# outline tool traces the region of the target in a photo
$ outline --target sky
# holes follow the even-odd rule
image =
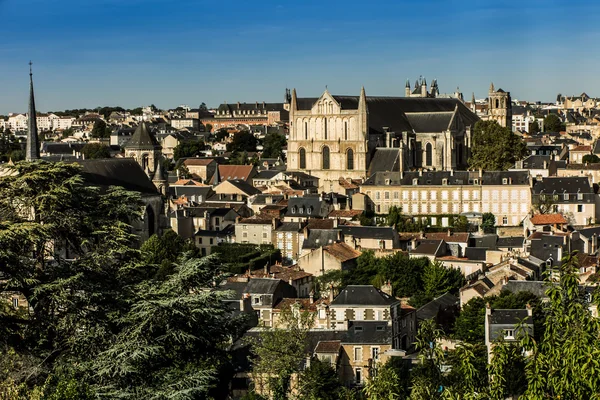
[[[318,97],[327,87],[332,94],[358,95],[363,85],[368,95],[403,96],[406,78],[413,83],[421,74],[430,83],[435,77],[442,93],[452,93],[458,86],[468,101],[474,91],[476,98],[486,98],[490,82],[511,93],[513,99],[551,102],[557,94],[576,95],[584,92],[593,97],[600,97],[600,81],[598,77],[600,30],[600,2],[571,0],[488,1],[462,0],[377,1],[329,0],[196,1],[188,0],[0,0],[0,114],[26,111],[28,92],[28,62],[32,60],[37,109],[44,112],[68,109],[118,105],[127,108],[153,104],[163,109],[185,104],[196,107],[204,101],[210,108],[224,102],[281,102],[286,88],[296,88],[299,97]]]

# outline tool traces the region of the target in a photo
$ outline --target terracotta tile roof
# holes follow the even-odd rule
[[[358,216],[362,214],[362,210],[333,210],[328,216],[328,218],[352,218],[356,216]]]
[[[215,160],[213,159],[205,159],[193,158],[189,158],[184,161],[184,165],[189,166],[206,166],[213,162]]]
[[[344,178],[339,178],[339,185],[345,189],[357,189],[360,187],[351,180],[348,180]]]
[[[469,233],[457,232],[456,233],[452,232],[449,236],[447,232],[434,232],[425,234],[425,239],[434,240],[443,240],[447,243],[451,242],[457,243],[455,242],[467,243],[469,238]]]
[[[175,182],[169,185],[172,186],[209,186],[198,181],[191,179],[180,179]]]
[[[307,229],[333,229],[334,225],[334,221],[331,219],[308,219]]]
[[[287,267],[276,265],[269,267],[269,273],[265,274],[264,270],[257,271],[253,271],[252,274],[253,277],[273,277],[276,279],[280,279],[287,282],[291,279],[292,281],[302,279],[313,275],[302,270],[298,270],[293,267]]]
[[[338,259],[339,261],[343,262],[357,258],[361,255],[361,252],[354,249],[345,243],[335,243],[330,245],[323,247],[323,250],[330,254],[334,257]]]
[[[530,218],[531,223],[535,225],[540,225],[561,224],[566,224],[567,222],[563,215],[559,214],[537,214]]]
[[[218,168],[221,181],[235,179],[248,180],[251,174],[254,169],[254,165],[219,165]]]
[[[316,353],[339,353],[341,346],[341,341],[319,341],[314,351]]]
[[[581,145],[577,146],[570,151],[574,152],[591,152],[591,145]]]
[[[586,254],[579,254],[578,256],[580,267],[587,268],[597,265],[598,261],[598,257]]]

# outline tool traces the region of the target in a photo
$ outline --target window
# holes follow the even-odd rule
[[[504,332],[504,338],[507,339],[514,339],[514,329],[505,329]]]
[[[327,140],[328,138],[328,133],[327,118],[324,118],[324,139]]]
[[[344,136],[345,140],[348,140],[348,123],[346,122],[344,122]]]
[[[258,297],[254,297],[254,304],[259,304],[260,302],[260,297],[256,296]]]
[[[568,193],[564,193],[563,196],[563,200],[567,201],[569,200],[569,196]]]
[[[583,212],[583,205],[579,204],[578,206],[577,204],[577,212]]]
[[[379,347],[372,347],[371,350],[371,356],[372,360],[378,360],[379,352]]]
[[[427,143],[425,148],[426,158],[425,164],[428,166],[431,166],[432,164],[432,147],[431,143]]]
[[[399,193],[400,192],[397,191],[393,192],[393,198],[397,200],[398,198],[399,200]]]
[[[304,148],[300,148],[299,153],[299,168],[302,169],[306,169],[306,152]]]
[[[507,217],[503,217],[502,219],[502,223],[503,225],[507,225],[508,223],[508,219]]]
[[[583,193],[577,193],[577,200],[583,200]]]
[[[292,233],[287,233],[286,237],[287,237],[288,240],[291,240],[293,237]]]
[[[361,384],[362,382],[362,369],[360,368],[355,368],[355,383],[357,384]]]
[[[13,296],[12,301],[13,308],[17,309],[19,306],[19,301],[18,297],[14,297]]]
[[[212,245],[214,244],[214,239],[212,238],[209,239],[209,244]]]
[[[384,191],[384,198],[385,200],[389,200],[390,198],[390,193],[386,191],[385,193]]]
[[[263,239],[266,239],[267,237],[267,232],[263,232],[263,236],[262,234]]]
[[[242,236],[243,238],[247,238],[247,232],[243,232]]]
[[[348,149],[347,152],[347,169],[349,170],[353,170],[354,168],[354,164],[353,151],[352,149]]]
[[[328,146],[324,146],[322,150],[322,169],[326,170],[330,169],[330,150]]]
[[[277,233],[277,237],[278,239],[282,239],[283,237],[283,233],[279,232],[281,233]]]
[[[375,196],[376,200],[380,200],[380,193],[378,190],[376,193],[375,191]]]
[[[308,139],[308,124],[306,121],[304,124],[305,140]]]
[[[202,239],[200,236],[198,239],[198,244],[202,245],[200,244],[202,244]]]
[[[362,347],[354,347],[354,361],[362,361]],[[362,330],[362,327],[361,328]]]

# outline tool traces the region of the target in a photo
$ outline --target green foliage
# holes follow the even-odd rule
[[[504,170],[513,167],[516,161],[522,159],[526,154],[526,146],[523,141],[508,128],[502,127],[495,121],[478,121],[473,128],[472,139],[471,156],[469,160],[469,167],[473,169],[479,169],[495,171]]]
[[[426,265],[423,271],[423,289],[425,294],[432,299],[449,292],[457,294],[459,289],[464,285],[464,277],[459,269],[449,268],[444,267],[441,263],[435,261]]]
[[[184,399],[205,398],[211,389],[218,385],[217,376],[222,365],[225,347],[230,340],[239,337],[240,330],[245,325],[243,317],[233,317],[223,300],[229,297],[229,293],[217,290],[206,290],[212,283],[223,279],[216,257],[210,256],[199,259],[183,258],[178,262],[173,273],[163,281],[143,281],[133,287],[137,299],[119,322],[120,330],[108,348],[91,365],[92,371],[96,371],[98,390],[104,397],[115,398],[131,397],[136,398],[175,398]]]
[[[594,154],[588,154],[584,156],[583,155],[582,162],[585,163],[599,163],[600,161],[600,157]]]
[[[74,133],[74,129],[72,128],[68,128],[64,130],[63,129],[62,135],[61,135],[63,139],[67,138],[73,135]]]
[[[333,367],[328,363],[319,361],[316,357],[311,360],[310,366],[303,371],[300,376],[299,398],[303,400],[335,400],[339,399],[339,393],[341,386],[337,373]]]
[[[311,314],[295,308],[288,308],[283,308],[280,314],[279,325],[275,327],[268,327],[263,329],[257,338],[250,338],[251,350],[253,357],[253,366],[252,375],[255,386],[261,389],[260,392],[267,392],[275,399],[286,399],[290,388],[290,382],[293,375],[299,373],[299,369],[306,356],[305,345],[308,330],[312,327],[314,320]],[[309,391],[310,387],[304,390]],[[300,387],[304,387],[301,382]]]
[[[553,195],[547,195],[543,194],[541,195],[536,195],[532,200],[532,209],[534,213],[545,214],[553,213],[557,212],[558,208],[557,202],[558,198]]]
[[[188,256],[198,256],[198,250],[193,243],[184,239],[172,230],[166,230],[161,237],[155,234],[150,237],[141,247],[142,259],[147,266],[154,266],[158,269],[155,278],[160,280],[164,279],[174,271],[176,261],[182,253],[189,252]]]
[[[91,132],[91,137],[94,138],[109,138],[111,133],[111,130],[107,127],[106,122],[100,119],[99,119],[95,121],[95,122]]]
[[[14,150],[9,153],[9,159],[14,162],[17,162],[25,160],[25,152],[22,150]]]
[[[482,218],[482,226],[481,226],[484,233],[495,233],[496,225],[495,227],[496,223],[495,215],[493,213],[487,212],[489,213],[483,213]]]
[[[276,158],[280,157],[283,158],[283,154],[282,149],[287,143],[285,136],[277,133],[268,133],[263,140],[263,145],[262,158]]]
[[[190,157],[194,157],[200,154],[200,152],[206,149],[205,143],[200,140],[196,140],[192,141],[185,141],[181,142],[174,148],[173,153],[173,157],[176,162],[181,158]]]
[[[529,134],[535,134],[540,132],[541,130],[538,122],[536,120],[529,125]]]
[[[256,137],[248,131],[241,131],[235,134],[234,134],[232,142],[227,144],[227,150],[232,152],[235,151],[241,152],[246,151],[256,151],[257,141]]]
[[[81,151],[85,158],[86,159],[99,159],[110,158],[110,148],[107,146],[100,143],[87,143],[82,149]]]
[[[262,268],[267,264],[272,265],[277,261],[281,261],[281,253],[279,249],[275,249],[273,245],[260,245],[236,243],[222,243],[217,246],[212,247],[212,252],[217,255],[223,264],[225,269],[232,273],[242,274],[250,270]]]
[[[555,114],[548,114],[544,119],[544,132],[558,132],[563,131],[565,130],[565,126],[559,117]]]
[[[371,211],[364,211],[359,217],[359,222],[361,226],[370,226],[374,225],[374,213]]]
[[[220,142],[227,138],[229,135],[227,129],[221,128],[215,133],[215,137],[218,142]]]
[[[389,362],[377,368],[375,376],[367,381],[363,391],[367,398],[373,400],[395,400],[400,399],[405,396],[401,396],[403,389],[400,383],[400,379],[396,371]]]

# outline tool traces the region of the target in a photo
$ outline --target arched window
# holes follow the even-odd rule
[[[432,147],[431,143],[427,143],[426,146],[426,152],[425,159],[426,157],[425,163],[427,166],[431,166],[432,164]]]
[[[306,169],[306,152],[304,148],[300,148],[299,151],[299,168],[302,169]]]
[[[308,124],[306,121],[304,124],[305,136],[305,140],[309,139],[308,138]]]
[[[348,140],[348,123],[346,122],[344,122],[344,134],[345,140]]]
[[[353,170],[354,168],[354,158],[353,151],[352,149],[348,149],[347,152],[347,170]]]
[[[496,99],[495,102],[495,108],[499,108],[500,107],[500,103],[499,99]]]
[[[327,118],[324,118],[324,139],[327,140],[328,130]]]
[[[329,147],[325,146],[324,146],[322,150],[322,169],[326,170],[330,169],[330,151]]]

